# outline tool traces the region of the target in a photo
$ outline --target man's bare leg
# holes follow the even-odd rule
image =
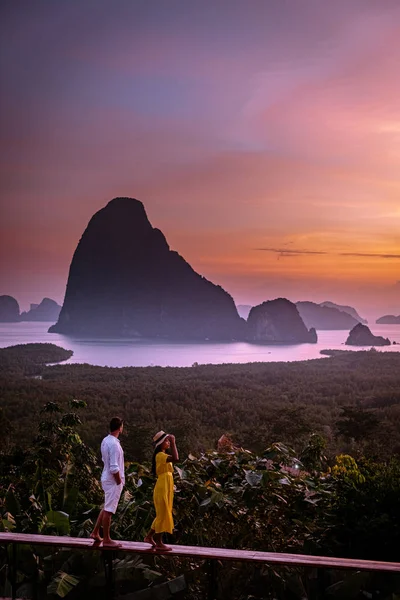
[[[104,513],[104,510],[102,509],[99,514],[94,528],[90,536],[94,541],[99,543],[104,540],[103,539],[100,534],[100,529],[102,525]]]
[[[112,547],[119,547],[122,545],[115,541],[110,538],[110,528],[112,513],[104,510],[103,513],[102,526],[103,524],[103,546]]]

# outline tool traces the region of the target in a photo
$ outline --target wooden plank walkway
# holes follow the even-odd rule
[[[267,552],[188,546],[172,545],[172,552],[157,552],[157,554],[167,554],[171,556],[177,556],[192,557],[209,560],[223,560],[243,562],[259,562],[294,566],[335,568],[374,571],[385,571],[400,572],[400,563],[392,562],[383,562],[364,560],[282,553]],[[133,554],[154,554],[155,552],[150,545],[142,542],[117,541],[123,545],[117,549],[104,548],[101,544],[94,543],[90,538],[79,538],[64,536],[56,536],[25,534],[0,533],[0,545],[11,544],[22,544],[84,549],[98,549],[106,552],[115,551]]]

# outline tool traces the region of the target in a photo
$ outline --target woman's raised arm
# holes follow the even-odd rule
[[[176,445],[175,437],[173,434],[169,434],[168,438],[169,438],[171,446],[171,456],[168,456],[167,461],[170,462],[178,462],[179,460],[179,456],[178,451]]]

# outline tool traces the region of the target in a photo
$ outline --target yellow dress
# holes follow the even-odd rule
[[[166,532],[172,534],[174,526],[172,513],[174,489],[173,476],[173,467],[171,462],[167,462],[168,455],[162,451],[156,455],[156,469],[157,481],[153,493],[153,497],[156,513],[156,517],[153,522],[151,528],[157,533]]]

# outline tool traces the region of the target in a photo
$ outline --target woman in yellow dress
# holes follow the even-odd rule
[[[162,538],[163,531],[172,534],[174,526],[172,513],[174,489],[173,476],[173,468],[172,463],[177,462],[179,458],[174,435],[160,431],[154,436],[153,440],[154,450],[152,462],[152,470],[154,475],[158,478],[154,489],[153,498],[156,512],[156,516],[149,531],[144,540],[154,546],[156,550],[169,551],[173,549],[164,544]],[[170,447],[171,455],[166,452]]]

